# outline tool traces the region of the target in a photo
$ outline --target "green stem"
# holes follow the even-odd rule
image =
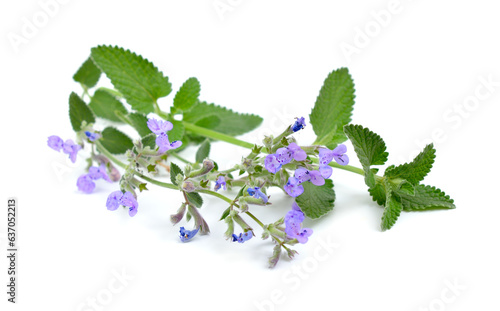
[[[99,141],[94,142],[96,143],[97,149],[109,159],[117,165],[124,169],[127,169],[128,167],[127,165],[119,160],[113,155],[105,148],[102,145]],[[155,185],[175,190],[179,190],[179,189],[176,185],[159,181],[146,176],[134,170],[133,173],[137,176]]]
[[[176,158],[186,164],[191,164],[191,162],[190,162],[177,154],[178,153],[172,152],[168,152],[168,155],[170,155]]]
[[[250,143],[240,140],[232,136],[198,126],[188,122],[183,121],[183,126],[184,124],[185,129],[197,134],[201,135],[205,137],[211,138],[229,143],[235,145],[245,148],[252,149],[254,145]]]
[[[249,216],[257,223],[263,228],[266,226],[259,220],[259,219],[254,216],[251,212],[247,211],[248,212],[244,212]]]

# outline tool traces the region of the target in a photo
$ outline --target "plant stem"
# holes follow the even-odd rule
[[[250,212],[248,211],[244,212],[249,216],[257,223],[263,228],[266,226],[257,218]]]
[[[186,164],[191,164],[191,162],[190,162],[177,154],[176,152],[168,152],[168,155],[170,155],[176,158],[182,162]]]
[[[127,169],[127,165],[119,160],[113,155],[105,148],[102,145],[99,141],[94,142],[96,143],[97,149],[109,159],[117,165],[124,169]],[[156,185],[159,186],[175,190],[179,190],[179,189],[176,185],[159,181],[146,176],[134,170],[133,173],[144,180]]]
[[[183,124],[186,130],[188,130],[200,135],[229,143],[235,145],[245,148],[252,149],[254,145],[250,143],[240,140],[232,136],[198,126],[188,122],[183,121]]]

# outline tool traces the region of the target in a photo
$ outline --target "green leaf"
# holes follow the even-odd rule
[[[152,131],[148,128],[147,123],[148,119],[144,114],[135,112],[137,113],[131,113],[126,116],[131,123],[132,125],[137,131],[141,137],[148,136],[151,132]]]
[[[376,185],[368,189],[369,192],[373,200],[378,204],[382,206],[384,206],[386,201],[386,192],[383,184],[379,182],[377,182]]]
[[[157,149],[156,148],[156,136],[154,133],[150,133],[142,138],[141,141],[144,147],[148,146],[153,150]]]
[[[178,185],[176,181],[176,178],[178,174],[181,174],[181,176],[185,176],[184,175],[182,171],[179,167],[179,166],[172,162],[170,164],[170,177],[171,181],[174,185]]]
[[[420,184],[415,187],[415,192],[413,196],[409,194],[402,192],[397,192],[401,198],[401,202],[404,210],[407,211],[417,211],[442,208],[445,209],[453,209],[456,207],[453,200],[441,190],[435,187],[423,185]]]
[[[174,97],[173,106],[177,109],[182,111],[186,111],[190,109],[198,100],[201,88],[199,81],[193,77],[186,80]]]
[[[201,207],[203,204],[203,200],[199,193],[195,192],[190,192],[186,194],[190,203],[191,203],[198,208],[202,208]]]
[[[131,139],[125,134],[115,128],[111,127],[106,127],[102,132],[102,138],[99,140],[104,147],[112,154],[121,154],[132,148],[133,148],[133,143]]]
[[[221,120],[218,116],[214,115],[213,115],[206,117],[199,120],[195,123],[195,125],[206,128],[214,128],[218,126],[221,122]]]
[[[172,120],[168,120],[173,124],[173,129],[167,132],[169,139],[170,143],[171,142],[178,140],[183,140],[184,135],[185,131],[184,124],[183,126],[182,121],[179,121],[171,119]],[[179,148],[174,150],[179,151]]]
[[[78,82],[84,85],[85,87],[90,88],[94,87],[97,83],[99,79],[101,74],[101,70],[96,66],[90,57],[81,65],[81,66],[78,70],[73,77],[74,81]]]
[[[95,114],[96,116],[116,122],[122,123],[122,120],[119,119],[115,113],[116,110],[123,114],[127,114],[127,110],[119,100],[109,93],[103,90],[96,90],[90,102],[89,106]]]
[[[259,126],[262,122],[262,118],[256,115],[250,114],[242,114],[234,112],[229,109],[204,102],[198,102],[188,111],[183,114],[183,121],[207,128],[229,135],[234,136],[243,134],[252,130]],[[217,116],[220,120],[220,122],[213,122],[214,118],[211,116]],[[212,117],[208,123],[206,121],[208,117]],[[199,122],[203,122],[203,124],[197,123]]]
[[[347,68],[341,68],[330,73],[325,80],[310,115],[310,121],[317,138],[315,144],[319,142],[324,145],[331,143],[334,139],[337,144],[346,140],[343,134],[343,127],[350,122],[355,98],[354,89],[354,83],[349,73]]]
[[[139,188],[140,192],[144,191],[148,191],[150,189],[147,189],[147,183],[141,183],[140,185],[139,183]]]
[[[69,109],[70,121],[75,132],[80,131],[81,127],[83,121],[86,121],[87,124],[91,123],[95,123],[95,118],[92,112],[86,104],[76,93],[72,92],[69,98]]]
[[[318,218],[326,214],[333,209],[334,205],[335,197],[335,193],[333,189],[333,183],[331,179],[326,179],[324,185],[320,186],[316,186],[309,182],[306,182],[302,184],[304,188],[304,193],[297,197],[296,197],[295,201],[299,206],[306,216],[313,219]]]
[[[202,143],[196,153],[196,162],[198,163],[202,163],[204,159],[209,157],[210,150],[211,148],[209,140],[207,139]]]
[[[387,161],[388,155],[385,144],[381,137],[368,129],[358,125],[353,125],[352,124],[344,126],[344,132],[351,141],[359,160],[362,165],[365,172],[365,182],[370,188],[375,186],[375,181],[374,174],[370,169],[370,165],[383,165]]]
[[[403,208],[400,198],[391,191],[390,190],[387,194],[385,209],[382,217],[381,228],[384,231],[390,229],[394,225],[398,218]]]
[[[224,220],[228,215],[229,217],[230,211],[230,207],[229,207],[227,208],[226,209],[222,214],[220,219],[218,220],[220,221]]]
[[[392,166],[387,168],[384,174],[386,177],[394,179],[397,178],[404,179],[416,186],[430,171],[434,162],[435,156],[435,150],[432,144],[428,144],[424,149],[412,162],[397,166],[397,167]]]
[[[171,85],[166,77],[153,64],[143,57],[123,48],[103,45],[91,49],[91,57],[96,64],[106,75],[117,90],[122,93],[126,100],[132,107],[135,110],[146,114],[154,111],[154,105],[159,98],[166,96],[171,92]]]

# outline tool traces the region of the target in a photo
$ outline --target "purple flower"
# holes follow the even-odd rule
[[[308,241],[308,237],[312,235],[313,230],[308,228],[302,228],[302,223],[305,218],[305,216],[296,203],[294,203],[291,210],[287,213],[284,220],[285,224],[285,232],[289,238],[293,239],[297,239],[298,242],[302,244],[306,243]]]
[[[246,232],[238,234],[240,235],[232,234],[233,240],[233,242],[237,242],[236,241],[240,243],[244,243],[246,241],[250,240],[253,236],[252,232],[250,231],[248,231]]]
[[[321,148],[319,151],[319,160],[320,164],[325,165],[326,165],[332,161],[334,158],[336,162],[341,165],[346,165],[349,163],[349,159],[347,155],[345,154],[347,151],[347,147],[343,144],[339,144],[335,149],[331,150],[330,150],[326,148]]]
[[[59,136],[53,135],[48,137],[48,141],[47,142],[49,147],[59,152],[60,152],[63,147],[63,141]]]
[[[330,177],[331,176],[333,171],[331,167],[327,165],[320,165],[319,167],[319,171],[322,177],[326,179]]]
[[[69,154],[70,161],[71,160],[74,164],[76,161],[76,157],[78,152],[81,148],[81,146],[77,144],[76,144],[70,139],[69,139],[64,142],[63,147],[62,149],[64,153]]]
[[[282,165],[279,163],[275,155],[274,154],[270,154],[266,156],[265,161],[265,168],[270,172],[274,174],[276,174],[276,172],[280,170]]]
[[[263,193],[260,189],[260,187],[255,187],[253,188],[248,188],[247,191],[249,195],[254,197],[255,198],[261,198],[264,203],[266,203],[268,202],[268,198],[266,194]]]
[[[107,181],[110,182],[112,182],[106,171],[106,165],[103,163],[98,167],[93,166],[89,168],[89,172],[88,175],[89,175],[91,179],[96,180],[102,178]]]
[[[294,174],[294,176],[298,179],[299,183],[306,182],[304,181],[309,181],[315,185],[320,186],[325,184],[325,181],[323,177],[319,171],[313,170],[315,171],[310,171],[302,167],[298,167],[300,168],[297,168]]]
[[[223,176],[219,176],[214,187],[214,190],[217,191],[222,187],[225,191],[226,189],[226,184],[225,177]]]
[[[183,227],[180,227],[180,239],[182,242],[186,242],[190,240],[198,233],[199,229],[200,228],[193,230],[187,230]]]
[[[77,186],[79,190],[83,192],[88,194],[92,193],[96,186],[89,174],[84,174],[86,175],[81,175],[77,180]]]
[[[347,151],[347,147],[343,144],[339,144],[335,149],[331,150],[322,147],[319,151],[319,170],[323,178],[329,178],[332,173],[332,168],[327,165],[334,159],[338,164],[343,165],[347,165],[349,162],[349,157],[345,154]]]
[[[302,129],[306,126],[304,117],[299,117],[292,126],[292,131],[295,132],[296,132]]]
[[[74,164],[76,161],[77,154],[81,147],[80,145],[76,144],[70,139],[66,140],[65,142],[59,137],[55,135],[53,135],[48,137],[48,141],[47,142],[49,147],[59,152],[62,150],[64,153],[69,154],[69,158]]]
[[[114,191],[108,196],[106,204],[108,210],[115,211],[118,207],[118,206],[122,205],[129,208],[129,215],[132,217],[137,214],[138,203],[136,199],[133,194],[128,191],[124,193],[121,191]]]
[[[89,131],[85,131],[85,134],[90,141],[93,142],[102,137],[101,136],[101,135],[97,133],[93,133]]]
[[[175,149],[181,146],[183,142],[179,141],[175,141],[171,143],[170,144],[168,136],[166,133],[162,133],[156,137],[156,143],[159,148],[158,153],[163,153],[171,149]]]
[[[107,199],[106,205],[108,210],[114,211],[115,210],[121,205],[120,199],[123,197],[123,192],[119,190],[120,191],[115,191],[110,194]]]
[[[303,187],[300,183],[298,179],[298,178],[291,176],[293,177],[289,177],[289,178],[286,185],[285,184],[284,189],[287,193],[289,195],[293,197],[296,197],[300,195],[304,192],[304,188]]]
[[[291,160],[293,156],[293,152],[288,149],[288,148],[283,147],[276,150],[276,158],[278,162],[282,165],[288,164]]]
[[[171,122],[162,120],[150,119],[147,121],[147,125],[150,130],[157,135],[159,135],[173,129],[173,125]]]
[[[288,147],[287,148],[293,155],[294,160],[298,161],[302,161],[306,159],[307,155],[305,151],[304,151],[295,143],[290,143]]]
[[[266,156],[265,163],[265,168],[270,172],[274,174],[281,169],[282,165],[288,164],[293,159],[297,161],[301,161],[305,160],[307,156],[306,152],[301,149],[296,143],[290,143],[289,146],[277,149],[276,154],[270,154]]]

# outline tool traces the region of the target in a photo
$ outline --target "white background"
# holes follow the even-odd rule
[[[1,310],[22,310],[190,310],[216,307],[220,310],[499,310],[499,246],[498,159],[500,55],[498,7],[494,1],[290,1],[67,1],[51,7],[48,16],[39,1],[2,1],[0,9],[1,37],[1,67],[2,202],[12,195],[19,199],[18,305],[6,303],[7,262],[4,254],[0,258]],[[217,221],[226,204],[206,196],[203,211],[213,233],[182,244],[178,238],[178,226],[171,226],[168,216],[176,211],[181,201],[181,194],[149,185],[150,191],[139,196],[139,213],[132,219],[122,210],[111,212],[105,209],[106,196],[118,186],[100,181],[94,194],[86,195],[76,191],[76,178],[84,172],[86,151],[81,153],[75,166],[45,145],[49,135],[73,138],[66,105],[70,91],[82,92],[71,76],[97,44],[117,44],[145,56],[169,76],[175,90],[190,76],[196,76],[202,84],[201,99],[240,111],[260,114],[265,120],[261,128],[243,138],[256,143],[263,134],[277,134],[296,117],[308,115],[326,75],[336,68],[348,66],[356,85],[356,104],[352,120],[382,135],[390,151],[389,163],[399,164],[407,161],[433,139],[438,152],[435,167],[424,183],[440,186],[456,200],[457,210],[404,213],[389,232],[379,232],[382,209],[372,202],[361,177],[340,170],[333,173],[337,198],[335,210],[317,222],[305,222],[315,230],[308,244],[295,246],[300,254],[293,261],[283,257],[273,271],[265,264],[272,251],[272,243],[256,238],[244,244],[226,242],[222,236],[226,225]],[[271,208],[253,207],[254,213],[269,223],[290,209],[291,199],[274,190]],[[245,151],[217,142],[211,156],[220,163],[235,163]],[[2,255],[6,248],[6,207],[0,218]],[[313,133],[310,126],[297,135],[300,144],[312,143]],[[35,17],[39,26],[29,34],[22,31]],[[497,81],[488,92],[480,79]],[[232,8],[221,13],[213,5],[219,2]],[[173,95],[161,101],[161,107],[167,111]],[[349,143],[349,155],[356,166],[357,161]],[[23,37],[22,43],[12,44],[13,36]],[[183,154],[193,160],[193,148]],[[342,52],[349,45],[353,53]]]

